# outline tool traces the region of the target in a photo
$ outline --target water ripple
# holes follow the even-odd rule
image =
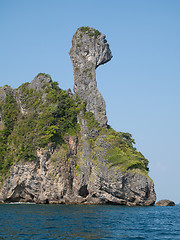
[[[18,240],[33,239],[60,239],[69,240],[73,239],[77,240],[90,239],[121,239],[130,240],[141,239],[154,240],[169,239],[173,240],[180,239],[180,207],[134,207],[112,206],[102,206],[52,205],[15,204],[0,204],[0,239],[14,239]]]

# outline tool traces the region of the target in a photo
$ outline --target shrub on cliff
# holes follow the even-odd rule
[[[29,84],[25,83],[16,90],[16,96],[11,95],[7,95],[5,101],[1,103],[2,120],[4,127],[0,131],[0,169],[1,173],[7,172],[11,164],[15,161],[23,160],[24,161],[31,161],[36,159],[36,147],[46,147],[49,143],[54,144],[61,144],[64,140],[64,135],[70,133],[75,133],[79,131],[77,120],[78,105],[65,91],[59,88],[57,82],[53,82],[46,85],[44,90],[41,92],[36,91],[35,89],[29,88]],[[24,113],[20,112],[20,107],[24,109]],[[19,98],[20,106],[16,102]]]

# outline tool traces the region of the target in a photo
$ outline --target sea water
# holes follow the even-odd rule
[[[159,240],[163,239],[180,239],[180,206],[170,207],[129,207],[113,205],[51,205],[21,204],[0,204],[0,239],[70,239],[129,239],[155,239]]]

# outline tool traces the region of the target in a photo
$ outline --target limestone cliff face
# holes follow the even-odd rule
[[[72,42],[72,47],[69,53],[72,61],[73,66],[74,82],[74,92],[82,99],[87,102],[86,110],[94,113],[95,118],[102,126],[106,125],[107,121],[106,112],[106,105],[104,100],[97,88],[96,75],[95,71],[97,67],[111,60],[112,56],[109,46],[105,38],[105,35],[94,29],[89,27],[80,27],[76,32],[73,37]]]
[[[38,74],[30,84],[26,84],[15,90],[8,88],[0,88],[0,102],[5,101],[7,95],[13,95],[20,110],[17,119],[20,123],[14,123],[14,128],[9,136],[8,148],[6,149],[15,157],[8,172],[0,185],[0,202],[25,202],[71,204],[114,204],[147,206],[155,204],[156,196],[153,182],[149,177],[147,171],[147,161],[142,154],[136,151],[132,144],[133,141],[128,134],[116,133],[113,129],[109,129],[106,124],[107,122],[105,101],[97,89],[97,84],[95,76],[95,70],[98,66],[107,62],[113,57],[103,34],[92,28],[82,27],[74,34],[72,42],[72,47],[70,54],[73,65],[74,81],[74,96],[70,90],[65,93],[52,86],[52,81],[48,74]],[[35,127],[34,134],[31,138],[34,144],[34,138],[40,137],[37,134],[37,128],[41,132],[40,139],[49,137],[49,141],[45,147],[34,146],[35,159],[31,160],[27,160],[27,156],[32,155],[28,150],[27,155],[23,155],[26,148],[26,143],[21,143],[21,146],[14,148],[15,140],[11,140],[15,135],[17,142],[23,131],[21,125],[28,123],[26,126],[31,125],[31,121],[27,119],[35,117],[40,121],[45,120],[47,115],[48,118],[44,125],[39,126],[46,129],[43,133],[37,126],[36,120],[32,126]],[[79,130],[75,133],[71,134],[68,132],[62,137],[60,133],[61,125],[65,124],[62,115],[65,109],[63,104],[67,102],[67,94],[70,98],[68,105],[78,97],[82,100],[81,104],[78,108],[77,120],[79,124]],[[62,120],[59,126],[54,116],[62,117]],[[4,120],[0,113],[0,131]],[[29,141],[29,135],[27,135],[24,141]],[[62,101],[56,102],[57,99],[61,99]],[[15,158],[19,155],[19,160]],[[81,103],[77,102],[74,106]],[[22,149],[22,155],[19,149]],[[67,112],[64,117],[71,111]],[[54,97],[52,101],[50,97]],[[39,101],[37,104],[33,102]],[[43,115],[45,110],[46,115]]]
[[[37,161],[30,163],[24,163],[20,162],[15,164],[11,167],[10,173],[8,177],[1,188],[0,195],[0,202],[28,202],[45,203],[68,204],[115,204],[135,206],[137,205],[144,206],[153,205],[155,201],[155,197],[154,186],[151,180],[142,174],[135,172],[127,172],[123,175],[118,168],[109,168],[103,158],[103,154],[99,152],[95,152],[99,158],[96,162],[93,160],[91,147],[87,144],[83,151],[81,158],[77,160],[78,155],[76,152],[76,148],[81,148],[77,143],[77,138],[70,138],[68,144],[69,148],[66,154],[62,148],[56,149],[53,153],[51,150],[37,149]],[[97,142],[104,150],[109,147],[103,138],[99,138]]]

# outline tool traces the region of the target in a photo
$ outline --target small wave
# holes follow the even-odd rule
[[[4,203],[7,204],[37,204],[33,202],[10,202],[8,203]]]

